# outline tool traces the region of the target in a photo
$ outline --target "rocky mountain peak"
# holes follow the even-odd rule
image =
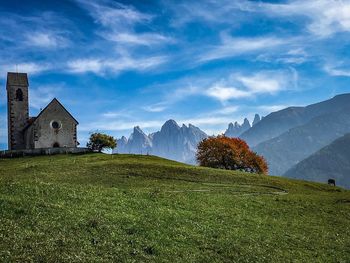
[[[260,123],[261,118],[260,118],[259,114],[255,114],[254,119],[252,125],[253,126],[255,126],[259,121]]]
[[[169,131],[170,130],[179,130],[180,128],[176,121],[171,119],[167,121],[166,121],[161,128],[161,132],[163,132],[167,130]]]

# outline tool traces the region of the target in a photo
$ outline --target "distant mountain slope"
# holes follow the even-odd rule
[[[127,140],[124,136],[118,140],[118,145],[115,152],[121,153],[150,154],[182,162],[195,164],[195,156],[197,144],[202,140],[208,136],[196,126],[189,124],[189,126],[183,125],[181,127],[173,120],[167,120],[161,128],[161,130],[147,136],[139,127],[135,127],[133,132]]]
[[[306,124],[293,128],[277,137],[262,143],[253,148],[256,152],[265,157],[269,164],[270,174],[278,175],[282,175],[290,168],[307,157],[330,143],[334,140],[350,132],[350,107],[341,111],[322,115],[314,118]]]
[[[255,146],[260,143],[271,139],[278,136],[292,128],[305,124],[313,118],[327,113],[336,112],[350,105],[350,94],[341,94],[343,95],[338,95],[331,99],[304,107],[291,107],[269,114],[240,136],[242,139],[246,140],[251,147]]]
[[[145,154],[150,152],[152,147],[152,143],[149,137],[142,131],[140,127],[136,126],[133,131],[128,140],[124,135],[122,138],[117,141],[117,145],[118,151],[125,153],[136,153],[140,154],[144,153]]]
[[[350,188],[350,133],[342,137],[332,142],[332,143],[313,154],[290,169],[284,174],[287,177],[292,178],[303,179],[313,181],[321,182],[325,183],[330,178],[335,179],[338,186],[341,186],[346,188]]]

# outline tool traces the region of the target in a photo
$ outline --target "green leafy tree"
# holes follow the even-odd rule
[[[108,149],[112,149],[116,148],[117,144],[117,142],[115,138],[106,134],[100,133],[94,133],[90,135],[89,142],[87,143],[87,147],[93,151],[102,152],[102,150]]]

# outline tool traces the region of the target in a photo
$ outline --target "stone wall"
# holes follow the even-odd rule
[[[14,82],[12,83],[7,83],[8,113],[8,141],[9,149],[12,150],[25,149],[25,144],[23,130],[27,124],[29,116],[28,107],[28,86],[26,82],[20,83]],[[19,78],[28,78],[22,74]],[[18,93],[20,93],[20,98],[18,97]]]
[[[50,104],[46,110],[41,113],[37,119],[33,124],[33,134],[34,148],[47,148],[54,147],[54,144],[56,144],[60,147],[77,147],[76,125],[77,125],[75,121],[58,102],[55,100],[50,103]],[[53,128],[53,122],[59,123],[59,128]]]

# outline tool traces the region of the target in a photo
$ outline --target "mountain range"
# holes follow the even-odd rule
[[[325,101],[303,107],[289,107],[272,113],[262,118],[256,113],[252,126],[246,117],[241,125],[237,122],[230,123],[224,134],[229,137],[239,137],[245,140],[254,151],[264,156],[269,165],[270,174],[293,177],[293,171],[297,171],[297,165],[337,139],[350,132],[350,94],[342,94]],[[206,133],[191,124],[179,126],[174,120],[169,120],[161,127],[160,131],[147,135],[139,127],[135,127],[129,138],[123,137],[118,140],[117,153],[152,154],[186,163],[195,164],[195,156],[197,144],[203,139],[208,137]],[[310,178],[305,174],[305,179]]]
[[[242,124],[240,125],[237,121],[233,124],[234,123],[229,123],[228,127],[224,134],[225,136],[230,137],[238,137],[242,134],[248,130],[252,127],[256,125],[261,119],[259,115],[257,114],[256,113],[252,124],[252,126],[250,123],[248,119],[246,117],[244,120]]]
[[[116,142],[118,146],[115,152],[120,153],[149,154],[155,155],[166,158],[192,164],[195,164],[195,156],[197,145],[200,141],[209,136],[197,127],[190,124],[187,126],[183,124],[181,127],[173,120],[169,120],[165,122],[160,131],[147,135],[139,127],[135,127],[129,138],[123,137]]]
[[[326,182],[329,178],[335,179],[337,185],[350,189],[350,133],[349,133],[337,139],[330,144],[326,146],[300,162],[296,165],[287,171],[284,175],[287,177],[307,180],[321,182]]]
[[[255,146],[262,142],[272,139],[295,127],[305,124],[315,117],[334,112],[339,112],[350,104],[350,94],[343,94],[334,97],[334,98],[321,102],[304,107],[289,107],[285,109],[271,113],[264,118],[250,129],[243,133],[240,137],[246,141],[251,147]]]

